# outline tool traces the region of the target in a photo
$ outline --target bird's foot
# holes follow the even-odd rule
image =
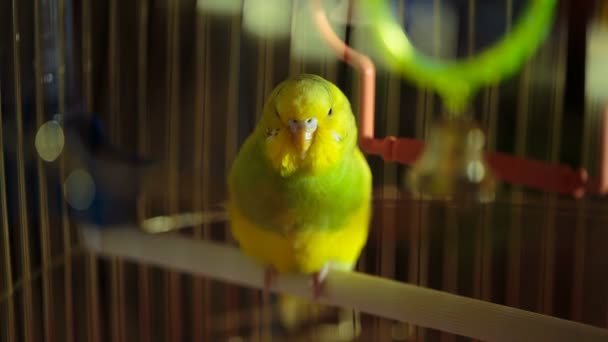
[[[313,299],[316,300],[325,294],[326,289],[325,288],[325,281],[330,269],[330,265],[326,264],[317,272],[313,273],[312,278],[312,283]]]

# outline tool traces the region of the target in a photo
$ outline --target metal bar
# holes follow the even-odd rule
[[[147,104],[148,98],[147,94],[148,80],[147,67],[148,69],[148,39],[149,5],[148,0],[140,0],[138,4],[137,73],[137,102],[138,124],[138,150],[141,155],[145,155],[149,152],[148,129],[148,108]],[[139,318],[138,323],[139,337],[140,341],[145,342],[151,341],[151,314],[152,310],[150,300],[151,291],[150,288],[150,269],[145,265],[138,265],[138,288]],[[147,217],[148,200],[147,196],[146,189],[142,189],[139,195],[138,202],[138,214],[141,219]]]
[[[422,237],[426,219],[426,215],[428,211],[428,204],[420,198],[415,198],[412,202],[412,207],[411,214],[412,219],[409,239],[410,243],[409,254],[409,271],[408,278],[410,283],[415,284],[420,284],[421,273]],[[424,137],[425,127],[424,121],[426,117],[425,112],[425,107],[426,91],[417,91],[416,110],[415,116],[416,122],[415,133],[416,137]],[[419,327],[413,327],[413,339],[423,341],[423,336],[418,336]]]
[[[63,244],[65,258],[64,279],[65,316],[66,342],[70,342],[74,341],[74,327],[73,304],[72,277],[72,265],[70,261],[72,246],[70,224],[67,211],[67,207],[64,202],[62,209],[62,216],[61,220],[62,224]],[[59,67],[58,70],[59,88],[58,95],[59,109],[60,113],[65,114],[66,108],[66,74],[65,53],[66,49],[65,42],[65,0],[58,0],[57,4],[58,8],[57,14],[58,54]],[[65,158],[60,157],[60,174],[63,180],[65,172]]]
[[[603,109],[602,120],[601,119],[600,154],[599,177],[598,184],[597,188],[600,194],[604,194],[608,192],[608,104],[606,104]],[[608,8],[608,5],[605,7]]]
[[[169,3],[167,14],[168,29],[167,32],[167,59],[168,63],[167,68],[167,79],[168,85],[167,92],[167,111],[168,119],[167,130],[168,148],[167,153],[169,170],[167,183],[168,205],[169,213],[174,214],[178,213],[179,209],[178,203],[179,199],[179,156],[180,94],[180,85],[179,68],[180,52],[179,35],[180,31],[179,0],[174,0]],[[181,322],[181,281],[180,276],[177,272],[169,271],[168,276],[168,298],[169,326],[170,324],[169,335],[171,341],[180,341],[182,337]]]
[[[257,38],[257,64],[256,68],[257,74],[257,78],[255,104],[256,121],[258,121],[262,115],[263,107],[265,99],[266,87],[265,77],[267,76],[266,70],[267,64],[266,65],[268,51],[266,43],[268,38],[264,37],[262,38]],[[265,340],[264,331],[265,331],[264,326],[266,316],[264,313],[268,307],[266,302],[262,292],[255,292],[254,297],[253,306],[261,309],[256,311],[252,318],[254,327],[257,327],[252,334],[251,338],[263,341]],[[225,328],[229,328],[226,321],[224,323]]]
[[[261,43],[262,47],[258,47],[259,51],[258,57],[261,59],[258,70],[262,77],[260,77],[261,83],[260,91],[261,91],[257,108],[260,109],[257,111],[258,119],[261,115],[263,106],[267,97],[271,91],[273,86],[273,65],[274,55],[273,46],[274,48],[273,40],[268,38],[264,38]],[[269,298],[262,298],[261,306],[261,310],[258,311],[261,319],[260,324],[260,335],[261,341],[267,341],[272,340],[270,327],[272,322],[272,313],[270,309],[270,305]],[[228,317],[226,321],[226,326],[228,329],[232,328]],[[228,288],[227,294],[228,296],[230,291]]]
[[[194,189],[200,189],[193,192],[193,210],[198,211],[204,211],[203,200],[203,195],[207,190],[207,185],[203,184],[208,177],[209,168],[204,168],[203,165],[207,165],[208,159],[203,163],[203,158],[208,156],[204,153],[205,147],[210,144],[204,141],[207,137],[205,121],[205,106],[207,95],[205,85],[207,65],[206,60],[207,55],[206,51],[207,37],[207,20],[205,20],[205,12],[199,11],[197,14],[196,27],[195,70],[196,76],[195,87],[196,93],[203,95],[195,97],[194,110],[193,139],[193,168],[196,172],[193,173],[192,185]],[[204,295],[206,288],[206,280],[196,277],[194,280],[192,294],[194,304],[192,308],[193,325],[192,342],[206,340],[210,338],[209,332],[203,324],[209,316],[208,303]],[[201,239],[203,235],[203,231],[205,223],[194,226],[194,239]],[[205,332],[209,335],[204,336]],[[200,171],[200,175],[196,174]]]
[[[487,301],[491,301],[493,292],[492,288],[493,248],[493,231],[494,207],[490,205],[483,207],[482,216],[479,221],[481,226],[477,240],[476,257],[473,290],[475,298],[480,298]],[[483,110],[484,126],[486,130],[486,139],[487,143],[485,147],[486,151],[494,151],[495,149],[498,108],[499,88],[496,84],[485,89],[484,94]],[[476,0],[470,0],[469,16],[473,18],[469,23],[469,54],[472,55],[475,50],[474,32],[475,28],[475,24],[474,19],[476,11]]]
[[[398,170],[397,165],[387,163],[382,166],[384,183],[385,185],[382,190],[381,223],[381,238],[379,239],[380,245],[378,250],[380,257],[380,266],[378,269],[381,275],[389,279],[395,279],[395,269],[396,251],[400,240],[398,232],[399,227],[398,212],[395,207],[395,202],[399,202],[400,196],[400,192],[397,187],[399,183],[398,178]],[[386,113],[387,116],[385,129],[387,134],[394,135],[399,134],[401,107],[400,95],[401,91],[401,77],[394,75],[389,75],[386,82],[387,88],[387,92],[385,101],[387,110]],[[391,329],[392,323],[385,320],[381,320],[379,340],[387,340],[391,338]],[[403,1],[400,1],[398,12],[403,19]],[[353,325],[353,330],[357,327]]]
[[[121,139],[120,120],[119,116],[120,112],[120,68],[118,27],[119,23],[118,14],[118,0],[110,0],[109,5],[108,25],[109,29],[108,54],[107,58],[108,66],[108,91],[109,97],[110,137],[111,141],[116,144],[120,143]],[[124,341],[123,316],[123,294],[121,293],[123,277],[122,272],[122,261],[116,258],[112,258],[109,263],[110,269],[110,310],[111,314],[110,321],[110,334],[112,341],[119,342]]]
[[[49,229],[47,183],[46,174],[43,163],[42,158],[36,158],[37,163],[38,183],[39,192],[40,242],[42,265],[44,269],[48,268],[52,256]],[[41,26],[41,8],[40,0],[34,0],[34,45],[35,55],[34,59],[35,71],[36,122],[37,127],[41,127],[44,122],[44,107],[43,80],[41,56],[41,42],[40,38]],[[42,284],[43,291],[42,295],[43,299],[43,313],[45,341],[53,341],[54,322],[52,309],[54,301],[53,296],[52,282],[50,277],[43,275]]]
[[[550,147],[549,158],[551,162],[558,162],[560,157],[562,134],[563,107],[562,102],[564,94],[565,86],[566,52],[566,30],[559,29],[557,40],[557,53],[555,57],[555,69],[553,73],[555,76],[555,87],[553,92],[552,117],[552,125],[549,126],[552,133],[548,142]],[[548,207],[546,221],[543,233],[544,251],[543,273],[542,310],[545,314],[553,314],[553,298],[554,294],[556,265],[555,266],[556,248],[556,228],[558,211],[556,207],[558,198],[555,194],[548,194]]]
[[[476,297],[485,300],[490,301],[492,297],[492,274],[493,262],[492,258],[493,254],[494,214],[494,206],[486,206],[483,212],[481,233],[479,239],[477,263],[478,268],[475,273],[476,280],[474,285],[475,289],[474,292]],[[487,126],[487,141],[486,150],[493,151],[495,147],[498,110],[499,91],[497,86],[493,86],[486,90],[485,94],[484,115],[487,119],[486,128]]]
[[[210,167],[206,167],[211,164],[211,124],[212,116],[209,108],[212,97],[208,86],[210,82],[210,17],[200,12],[197,19],[196,68],[196,88],[198,93],[204,95],[196,97],[195,101],[193,157],[194,163],[194,169],[200,171],[200,175],[193,174],[193,187],[200,190],[193,193],[193,205],[196,210],[203,211],[210,207]],[[193,291],[193,303],[194,301],[193,312],[194,329],[192,341],[210,340],[212,327],[210,320],[212,313],[210,304],[211,298],[211,284],[209,280],[198,277],[194,280]],[[194,228],[194,239],[210,239],[210,226],[208,222],[204,222]]]
[[[419,263],[417,284],[423,286],[428,286],[430,250],[430,230],[432,227],[429,223],[430,218],[429,213],[430,205],[420,197],[418,200],[420,202],[419,241],[418,240],[419,247],[418,251],[419,255],[418,259]],[[422,91],[424,98],[422,109],[422,131],[417,133],[425,137],[426,137],[432,122],[433,118],[434,107],[433,94],[426,89]],[[427,337],[428,330],[424,327],[416,327],[416,338],[424,341]]]
[[[458,272],[459,268],[459,256],[458,241],[460,230],[456,208],[452,206],[447,206],[446,211],[447,211],[445,227],[443,268],[443,279],[442,290],[452,293],[458,293],[458,282],[459,276]],[[455,341],[455,336],[452,334],[441,333],[441,341]]]
[[[2,139],[0,139],[0,207],[2,215],[0,220],[2,224],[2,259],[4,263],[3,268],[5,273],[1,276],[4,279],[6,292],[9,294],[6,299],[7,303],[7,336],[9,341],[16,341],[15,304],[13,294],[14,289],[13,280],[12,260],[10,239],[8,218],[7,193],[7,186],[5,170],[4,145]],[[3,129],[2,92],[0,88],[0,137],[4,137]]]
[[[587,271],[586,263],[587,263],[586,247],[588,243],[587,241],[588,219],[588,211],[590,204],[589,200],[585,199],[576,204],[576,222],[574,228],[574,237],[573,244],[574,252],[572,268],[571,316],[571,320],[582,322],[584,318],[583,314],[585,305],[584,301],[586,292],[585,275]],[[585,111],[583,120],[582,144],[580,153],[581,155],[581,164],[586,167],[590,166],[593,159],[592,155],[596,152],[593,148],[595,134],[594,133],[597,123],[593,106],[588,106]]]
[[[120,65],[119,44],[120,46],[119,35],[119,15],[118,0],[110,0],[109,5],[109,20],[108,24],[109,28],[108,57],[108,84],[109,104],[110,126],[111,127],[110,134],[111,138],[114,143],[118,143],[121,141],[120,118],[119,119],[120,111]]]
[[[266,43],[269,38],[257,38],[257,65],[256,69],[257,73],[256,98],[256,104],[255,109],[256,117],[256,121],[259,120],[262,114],[262,109],[265,101],[266,85],[265,77],[267,76],[266,70],[268,49]]]
[[[228,84],[226,124],[225,153],[225,157],[224,174],[229,174],[232,163],[237,153],[238,147],[238,138],[239,116],[238,110],[239,106],[239,81],[240,59],[241,27],[241,21],[239,16],[234,16],[231,21],[230,30],[230,36]],[[229,308],[233,313],[229,316],[231,332],[239,331],[241,324],[242,315],[237,309],[238,305],[240,289],[234,287],[229,290]],[[231,244],[235,243],[234,238],[231,234],[227,234],[227,242]],[[267,317],[272,317],[270,313]]]
[[[520,306],[521,267],[522,211],[520,206],[514,206],[512,209],[512,219],[511,226],[508,237],[508,250],[507,299],[507,303],[512,306]],[[530,61],[525,65],[520,79],[516,118],[515,155],[520,156],[525,155],[527,130],[528,124],[527,120],[529,109],[530,83],[531,81],[531,65],[534,61]],[[507,0],[506,4],[507,16],[507,33],[512,28],[513,0]],[[523,194],[521,189],[514,189],[511,195],[511,199],[512,203],[521,203],[523,199]]]
[[[81,12],[82,30],[82,56],[83,90],[86,112],[90,113],[92,111],[93,101],[92,58],[92,54],[91,13],[91,0],[83,0]],[[87,314],[88,340],[92,342],[99,342],[100,335],[99,318],[99,301],[98,297],[99,293],[97,277],[97,260],[94,254],[88,253],[85,257],[85,261],[87,266],[85,270],[85,278],[87,298]]]
[[[88,340],[94,342],[100,342],[100,314],[99,299],[98,276],[98,268],[96,255],[92,253],[88,253],[86,256],[86,263],[87,267],[86,276],[87,299],[88,315],[87,321],[88,323]]]
[[[30,277],[31,270],[30,255],[31,257],[29,238],[29,224],[27,212],[27,200],[25,172],[25,163],[23,133],[23,117],[21,84],[20,37],[20,31],[18,22],[18,18],[17,0],[12,0],[13,66],[15,101],[17,140],[16,148],[17,160],[17,180],[19,203],[19,224],[21,241],[20,246],[22,278],[26,278]],[[31,283],[24,286],[22,295],[23,301],[23,341],[29,342],[34,340],[33,325],[33,304]]]
[[[119,275],[120,269],[120,262],[121,262],[118,258],[114,257],[109,260],[110,266],[110,307],[111,317],[110,332],[111,340],[115,342],[121,342],[120,323],[121,320],[120,315],[120,300],[119,285],[120,279]]]
[[[289,75],[296,75],[300,73],[302,69],[302,61],[297,54],[295,54],[293,50],[294,43],[290,42],[289,68]],[[298,15],[300,7],[301,2],[308,0],[293,0],[292,10],[291,17],[292,17],[291,24],[291,39],[297,35],[298,19]]]
[[[82,47],[82,62],[83,84],[83,90],[85,105],[87,112],[92,112],[93,103],[92,61],[92,49],[91,18],[91,0],[82,0],[81,16],[82,28],[82,39],[81,43]]]
[[[422,265],[419,269],[422,271],[421,282],[424,286],[428,286],[429,280],[431,251],[431,231],[434,227],[428,222],[432,222],[428,210],[425,214],[426,218],[423,222],[425,224],[422,229],[421,242],[421,261]],[[432,53],[435,58],[439,58],[441,42],[441,12],[442,0],[433,0],[433,16],[432,23],[433,31],[432,35],[433,45],[433,51]],[[426,96],[424,126],[424,137],[426,140],[434,119],[435,109],[434,92],[430,89],[425,89]],[[426,340],[429,336],[429,329],[424,326],[419,329],[419,336]],[[445,333],[441,333],[441,338],[444,339]]]

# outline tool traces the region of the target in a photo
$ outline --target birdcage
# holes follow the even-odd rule
[[[605,341],[608,335],[608,220],[605,201],[606,128],[608,113],[607,57],[608,34],[606,1],[559,1],[541,42],[508,76],[491,80],[468,98],[466,111],[483,133],[487,158],[498,184],[487,201],[427,197],[412,190],[410,177],[426,142],[446,136],[433,130],[445,106],[433,87],[408,77],[386,58],[395,39],[379,45],[377,28],[383,23],[365,3],[390,9],[396,24],[419,51],[438,60],[463,59],[479,54],[513,33],[533,5],[552,1],[524,0],[479,1],[475,0],[324,1],[294,0],[4,0],[0,2],[0,247],[0,341],[422,341],[486,340],[491,341]],[[288,329],[282,321],[273,296],[262,293],[262,268],[240,253],[228,229],[225,211],[227,174],[241,144],[254,127],[272,87],[288,77],[301,73],[315,73],[337,84],[349,98],[370,141],[361,141],[373,172],[373,214],[370,235],[355,272],[329,272],[326,297],[319,300],[336,308],[326,315],[312,314],[296,329]],[[299,275],[280,277],[276,290],[310,297],[305,278]]]

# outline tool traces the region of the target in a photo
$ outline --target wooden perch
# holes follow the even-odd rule
[[[608,341],[608,330],[558,318],[482,301],[360,273],[332,270],[327,277],[327,297],[319,300],[323,303],[361,311],[370,314],[486,341],[542,341],[567,342],[576,341],[603,342]],[[123,226],[103,229],[93,226],[84,226],[81,231],[86,247],[102,255],[122,258],[145,264],[154,265],[247,287],[263,288],[263,269],[234,247],[212,242],[192,239],[172,233],[154,235],[145,233],[132,226]],[[279,277],[274,291],[310,298],[309,277],[305,276],[291,275]]]

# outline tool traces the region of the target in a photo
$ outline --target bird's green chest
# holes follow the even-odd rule
[[[371,184],[367,163],[359,154],[353,153],[338,164],[319,174],[296,173],[288,177],[282,177],[279,173],[275,172],[260,158],[236,160],[231,177],[231,197],[243,214],[262,228],[280,231],[290,231],[306,229],[327,230],[340,229],[355,211],[368,201],[371,190]]]

